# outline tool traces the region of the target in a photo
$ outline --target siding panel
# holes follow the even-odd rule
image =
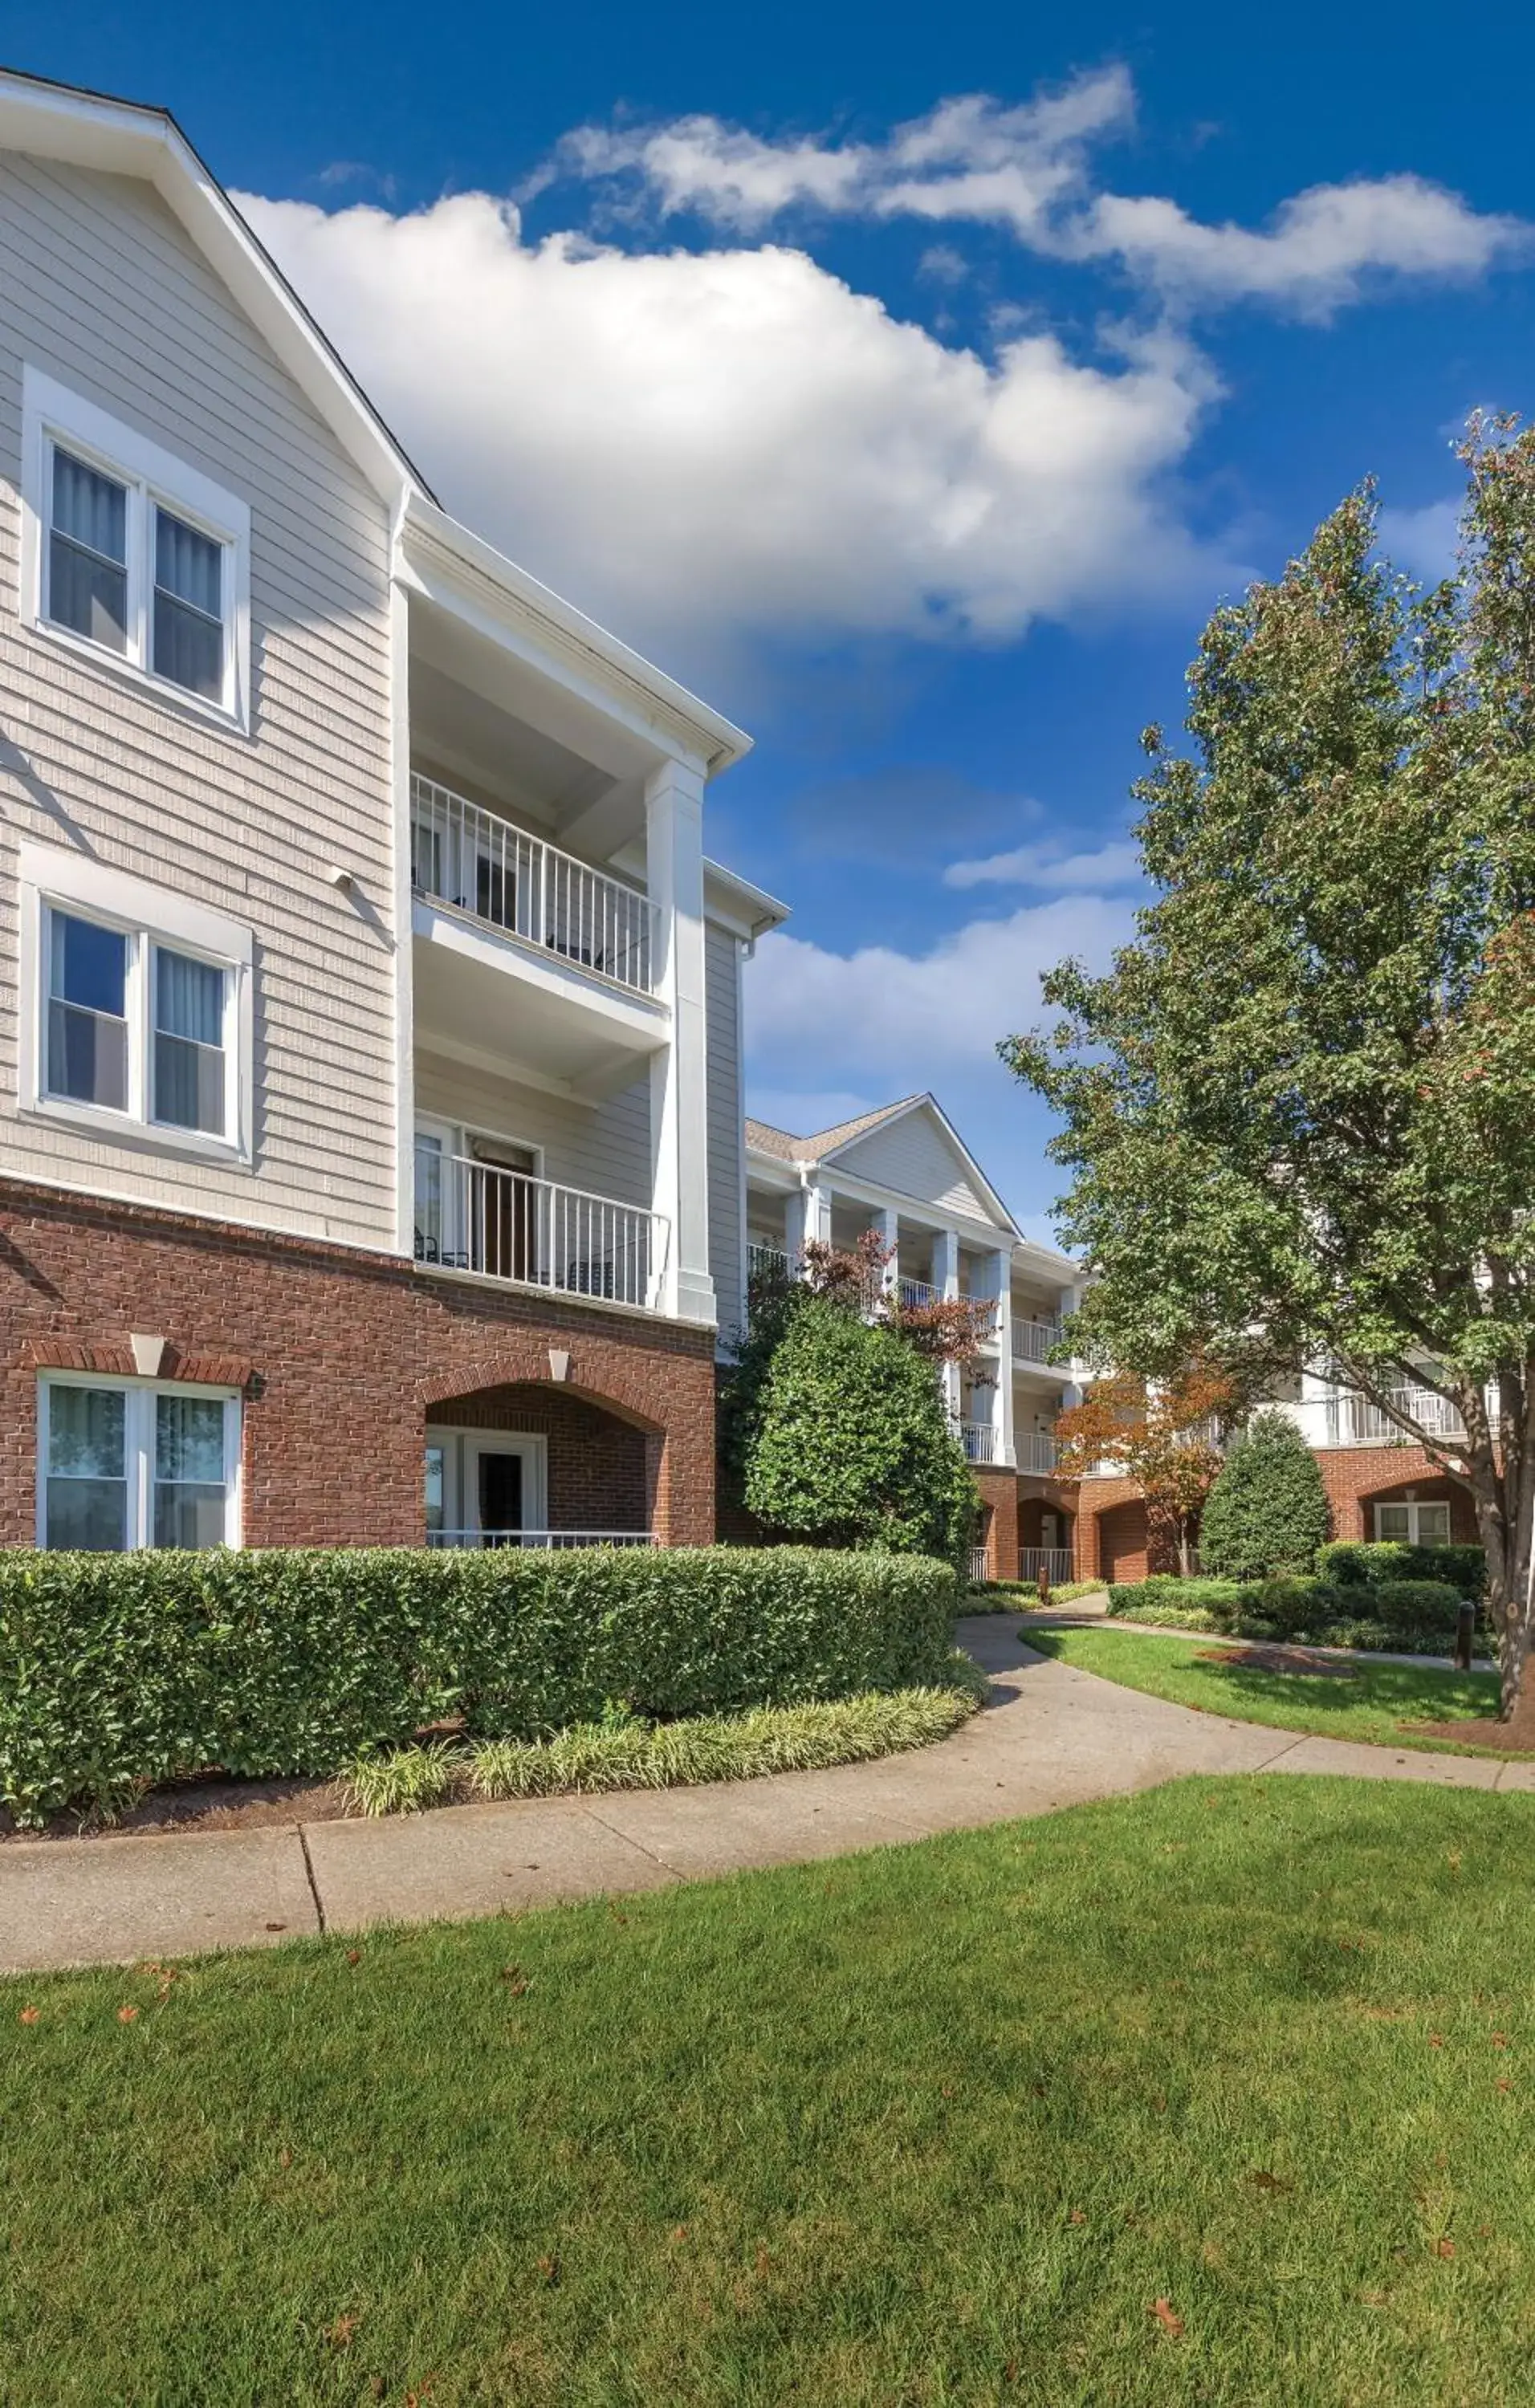
[[[16,1171],[322,1238],[385,1247],[394,1240],[395,1004],[389,692],[388,532],[384,509],[149,187],[14,154],[0,154],[0,685],[10,748],[0,756],[0,1160]],[[255,1168],[200,1165],[22,1118],[17,1109],[15,842],[22,837],[79,849],[251,926],[257,944]],[[22,366],[27,360],[243,497],[251,510],[252,736],[226,735],[19,626]],[[366,911],[336,894],[325,874],[335,861],[357,875]]]
[[[939,1208],[986,1222],[995,1218],[948,1140],[925,1109],[911,1111],[890,1126],[876,1128],[837,1158],[846,1172]],[[837,1165],[832,1165],[829,1176],[835,1181]]]

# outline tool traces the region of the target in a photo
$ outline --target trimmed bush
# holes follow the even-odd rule
[[[1328,1528],[1328,1509],[1321,1470],[1297,1423],[1282,1411],[1258,1412],[1230,1451],[1205,1503],[1198,1530],[1201,1567],[1212,1575],[1245,1580],[1309,1572]]]
[[[1140,1583],[1109,1584],[1109,1614],[1154,1624],[1164,1622],[1170,1626],[1214,1629],[1228,1627],[1242,1591],[1238,1582],[1173,1575],[1154,1575]]]
[[[958,1586],[949,1566],[911,1555],[723,1548],[696,1550],[274,1551],[79,1555],[17,1550],[0,1554],[0,1799],[20,1820],[34,1822],[74,1801],[108,1805],[134,1789],[216,1768],[231,1775],[333,1774],[367,1749],[409,1743],[426,1726],[456,1720],[468,1739],[538,1739],[600,1715],[614,1700],[656,1722],[941,1683],[947,1674]]]
[[[966,1572],[978,1494],[962,1448],[951,1431],[933,1364],[889,1327],[868,1323],[828,1299],[807,1294],[786,1316],[757,1390],[745,1448],[744,1505],[763,1525],[802,1543],[854,1549],[885,1549],[940,1557]]]
[[[1321,1577],[1341,1586],[1353,1587],[1399,1582],[1438,1582],[1451,1586],[1459,1598],[1480,1602],[1485,1593],[1486,1575],[1485,1550],[1477,1543],[1412,1544],[1401,1542],[1333,1541],[1318,1550],[1317,1570]]]
[[[1443,1582],[1383,1580],[1349,1584],[1312,1578],[1244,1584],[1169,1576],[1110,1588],[1110,1614],[1147,1624],[1237,1637],[1404,1653],[1449,1654],[1458,1619],[1459,1594]]]

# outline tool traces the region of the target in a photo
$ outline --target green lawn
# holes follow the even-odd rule
[[[19,2408],[260,2408],[363,2402],[839,2408],[1134,2408],[1525,2401],[1535,2351],[1535,1799],[1280,1778],[1188,1781],[1141,1798],[884,1853],[566,1911],[196,1961],[175,1980],[108,1971],[0,1985],[1,2400]]]
[[[1505,1753],[1413,1735],[1401,1726],[1496,1714],[1499,1698],[1499,1677],[1491,1671],[1464,1674],[1359,1658],[1347,1679],[1263,1671],[1199,1659],[1233,1642],[1205,1635],[1176,1637],[1105,1628],[1053,1630],[1026,1626],[1020,1635],[1029,1647],[1106,1679],[1195,1708],[1258,1724],[1396,1747],[1480,1755]]]

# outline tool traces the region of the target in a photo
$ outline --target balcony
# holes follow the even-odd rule
[[[638,887],[571,856],[418,773],[411,779],[411,866],[418,1036],[429,1046],[434,1034],[461,1054],[493,1054],[514,1075],[519,1065],[592,1101],[638,1077],[646,1056],[667,1043],[670,1020],[654,991],[664,951],[656,907]]]
[[[1367,1445],[1413,1445],[1415,1440],[1378,1407],[1360,1396],[1343,1395],[1326,1400],[1326,1445],[1330,1446]],[[1408,1387],[1386,1392],[1397,1410],[1410,1415],[1430,1437],[1453,1440],[1466,1437],[1464,1422],[1455,1406],[1430,1389]]]
[[[454,1549],[487,1549],[516,1548],[553,1550],[591,1547],[651,1547],[657,1543],[653,1533],[646,1531],[447,1528],[439,1527],[427,1531],[426,1542],[429,1548]]]
[[[1057,1446],[1054,1438],[1045,1434],[1030,1432],[1018,1432],[1015,1436],[1015,1458],[1018,1470],[1043,1476],[1054,1475],[1057,1466]]]
[[[991,1422],[963,1421],[958,1431],[967,1459],[976,1463],[991,1463],[997,1459],[997,1433]]]
[[[915,1310],[943,1300],[943,1290],[934,1284],[915,1279],[900,1276],[897,1283],[899,1302],[903,1308]]]
[[[1015,1314],[1011,1326],[1011,1351],[1013,1361],[1048,1366],[1049,1355],[1061,1342],[1064,1328],[1059,1321],[1021,1320]]]
[[[789,1257],[785,1250],[767,1243],[753,1241],[748,1244],[748,1278],[778,1282],[787,1280],[789,1273]]]
[[[658,1306],[670,1234],[666,1218],[648,1210],[443,1151],[423,1140],[416,1148],[414,1257],[423,1266],[654,1311]]]

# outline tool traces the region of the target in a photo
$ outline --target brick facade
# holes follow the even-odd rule
[[[1426,1501],[1449,1499],[1452,1539],[1474,1543],[1479,1536],[1470,1492],[1463,1484],[1449,1479],[1415,1446],[1381,1446],[1317,1450],[1316,1455],[1329,1503],[1332,1537],[1342,1541],[1374,1540],[1373,1505],[1411,1498]],[[1145,1510],[1137,1485],[1126,1479],[1096,1478],[1080,1483],[1075,1541],[1076,1578],[1140,1581],[1151,1571],[1176,1570],[1176,1560],[1163,1560],[1147,1533]]]
[[[35,1536],[37,1370],[50,1367],[132,1373],[131,1334],[158,1334],[167,1341],[160,1376],[241,1388],[243,1536],[249,1544],[421,1543],[425,1425],[495,1414],[495,1427],[543,1430],[548,1437],[552,1527],[651,1527],[664,1543],[709,1544],[714,1534],[714,1333],[702,1328],[420,1269],[393,1258],[0,1181],[0,1411],[7,1440],[0,1455],[0,1543],[29,1544]],[[568,1355],[566,1380],[552,1378],[551,1351]]]

